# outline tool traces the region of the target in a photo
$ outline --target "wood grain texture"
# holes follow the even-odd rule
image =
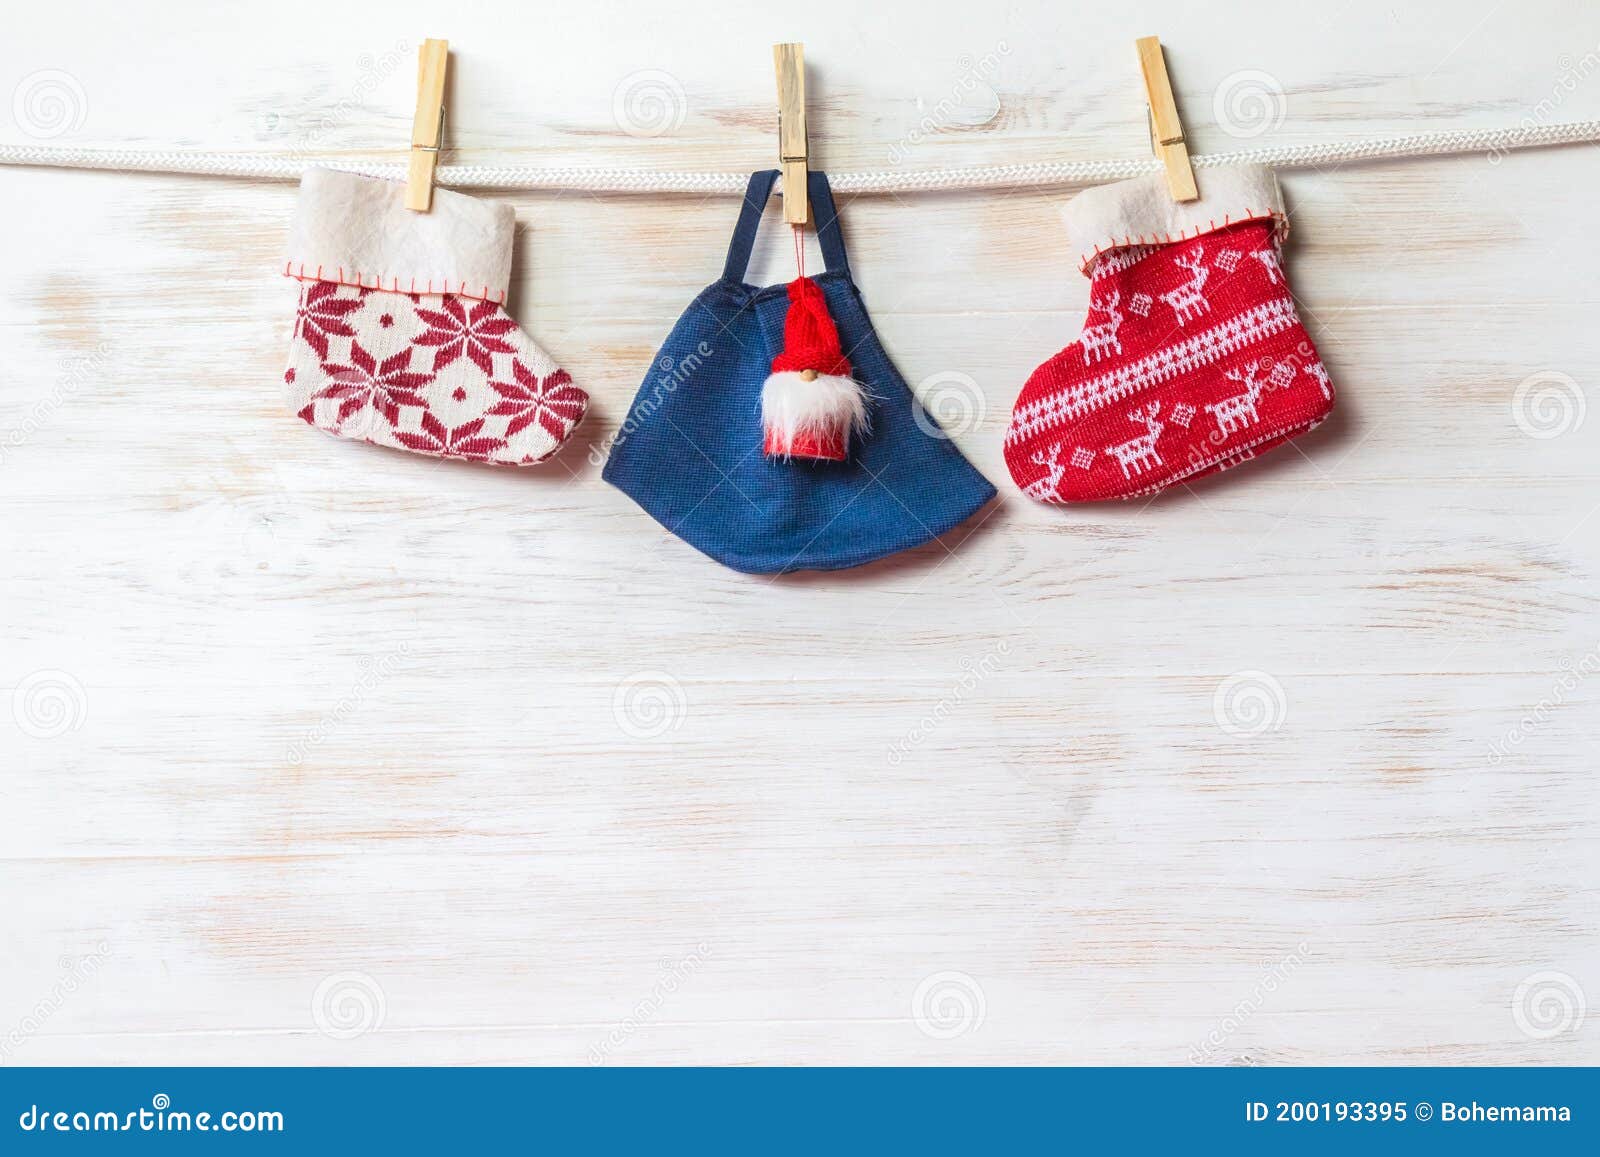
[[[841,210],[854,268],[889,353],[1003,495],[984,519],[948,540],[846,575],[753,579],[711,565],[599,480],[605,445],[675,316],[718,271],[737,202],[724,198],[521,194],[512,312],[595,399],[573,445],[536,473],[449,466],[315,436],[277,398],[295,290],[276,274],[294,191],[281,185],[92,173],[0,170],[7,264],[0,399],[0,1062],[125,1063],[1596,1063],[1600,1053],[1600,803],[1593,783],[1600,684],[1600,415],[1590,413],[1599,348],[1594,148],[1291,172],[1289,275],[1342,398],[1335,418],[1295,449],[1146,505],[1046,510],[1015,492],[1000,455],[1009,406],[1030,370],[1075,335],[1087,296],[1059,229],[1066,191],[853,198]],[[1176,0],[1092,11],[1028,0],[999,9],[819,0],[799,20],[749,5],[694,23],[647,3],[461,12],[399,0],[376,22],[319,2],[193,12],[182,37],[157,36],[133,7],[62,0],[0,43],[14,141],[62,128],[59,142],[404,156],[421,35],[450,37],[449,159],[743,170],[774,164],[771,44],[805,40],[812,165],[848,169],[1126,156],[1149,147],[1132,40],[1160,33],[1192,150],[1600,116],[1600,12],[1579,0],[1297,9],[1246,0],[1225,21]],[[781,281],[792,259],[774,208],[751,276]]]

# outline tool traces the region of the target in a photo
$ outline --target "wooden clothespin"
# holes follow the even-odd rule
[[[419,49],[418,95],[410,147],[405,205],[407,209],[426,212],[431,208],[434,175],[443,138],[445,113],[444,94],[448,60],[448,40],[426,39]]]
[[[1164,162],[1169,190],[1176,202],[1196,201],[1199,196],[1160,41],[1158,37],[1144,37],[1135,41],[1148,102],[1153,152]]]
[[[807,178],[808,174],[808,148],[806,120],[803,45],[799,43],[774,44],[773,52],[779,108],[779,152],[784,219],[790,225],[805,225],[808,220]]]

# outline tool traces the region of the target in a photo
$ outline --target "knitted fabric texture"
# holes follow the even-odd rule
[[[776,353],[782,348],[791,291],[784,286],[757,287],[744,282],[753,239],[778,173],[769,170],[752,176],[722,277],[703,291],[682,315],[660,350],[619,430],[602,474],[672,533],[724,565],[754,574],[853,567],[928,542],[963,522],[995,497],[995,491],[916,402],[877,339],[849,270],[826,175],[810,173],[809,197],[827,270],[813,279],[837,330],[842,350],[870,401],[870,433],[852,440],[843,461],[809,461],[761,453],[763,387]]]
[[[565,442],[586,411],[588,398],[548,354],[523,333],[503,306],[508,286],[513,228],[511,209],[440,190],[428,214],[403,209],[404,184],[320,170],[306,175],[284,272],[302,282],[284,385],[289,409],[303,420],[329,434],[434,456],[513,466],[530,465],[549,457]]]
[[[802,277],[790,283],[787,292],[789,306],[785,319],[782,351],[772,359],[771,370],[775,372],[812,370],[822,374],[848,376],[853,370],[843,354],[836,326],[828,312],[825,296],[814,280]]]
[[[1253,168],[1204,174],[1202,202],[1175,208],[1157,176],[1100,188],[1068,223],[1091,223],[1096,233],[1072,235],[1090,278],[1089,313],[1079,338],[1032,373],[1015,405],[1003,452],[1013,478],[1029,496],[1044,502],[1079,502],[1140,496],[1241,463],[1314,427],[1330,412],[1335,396],[1328,376],[1296,312],[1280,256],[1287,223],[1271,172]]]

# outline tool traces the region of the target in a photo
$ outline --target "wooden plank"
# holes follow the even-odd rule
[[[1596,1006],[1600,801],[1592,786],[1600,482],[1594,149],[1286,171],[1288,277],[1341,396],[1333,421],[1293,449],[1155,503],[1055,511],[1024,500],[1010,483],[1000,444],[1016,391],[1081,325],[1088,294],[1059,228],[1068,189],[841,199],[853,271],[889,354],[1003,496],[977,532],[858,573],[761,581],[716,568],[599,480],[600,461],[674,319],[719,272],[738,199],[493,193],[519,215],[512,312],[594,399],[570,452],[532,472],[463,469],[338,443],[305,429],[278,397],[296,290],[278,275],[293,185],[6,169],[0,215],[30,224],[9,240],[0,419],[0,812],[1,1046],[73,970],[93,970],[1,1063],[594,1063],[773,1063],[1600,1063],[1593,1031],[1525,1032],[1515,996],[1532,975],[1566,973]],[[1186,21],[1183,4],[1154,0],[1140,20],[1179,28],[1188,143],[1203,152],[1460,127],[1600,116],[1600,84],[1561,85],[1560,54],[1600,40],[1600,9],[1579,0],[1406,21],[1377,0],[1353,0],[1332,23],[1275,9],[1242,57],[1235,23]],[[1122,17],[1020,0],[1027,37],[897,0],[869,20],[823,1],[810,35],[814,158],[833,169],[927,168],[1139,154],[1147,117],[1125,68]],[[138,14],[61,0],[0,47],[7,84],[65,68],[82,88],[82,124],[46,142],[398,158],[395,110],[412,107],[416,50],[353,9],[301,1],[129,55]],[[677,37],[669,13],[529,10],[461,8],[448,29],[473,66],[454,70],[451,142],[470,161],[747,171],[772,155],[773,82],[738,26]],[[930,982],[984,1010],[952,1036],[928,1036],[914,1002]],[[58,671],[59,736],[24,732],[14,696]],[[751,281],[793,276],[789,230],[759,234]],[[675,970],[676,991],[612,1045],[610,1035]],[[338,1033],[317,993],[345,992],[360,1032]],[[536,42],[586,46],[527,61]]]

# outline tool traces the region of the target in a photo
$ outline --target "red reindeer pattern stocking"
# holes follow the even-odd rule
[[[1243,462],[1312,428],[1328,415],[1334,401],[1330,380],[1298,316],[1283,271],[1280,248],[1288,226],[1275,179],[1268,168],[1245,166],[1201,173],[1202,200],[1184,205],[1173,202],[1160,175],[1088,190],[1068,206],[1068,229],[1091,281],[1089,315],[1078,339],[1037,369],[1019,395],[1006,438],[1005,456],[1013,477],[1029,496],[1044,502],[1078,502],[1139,496]]]

